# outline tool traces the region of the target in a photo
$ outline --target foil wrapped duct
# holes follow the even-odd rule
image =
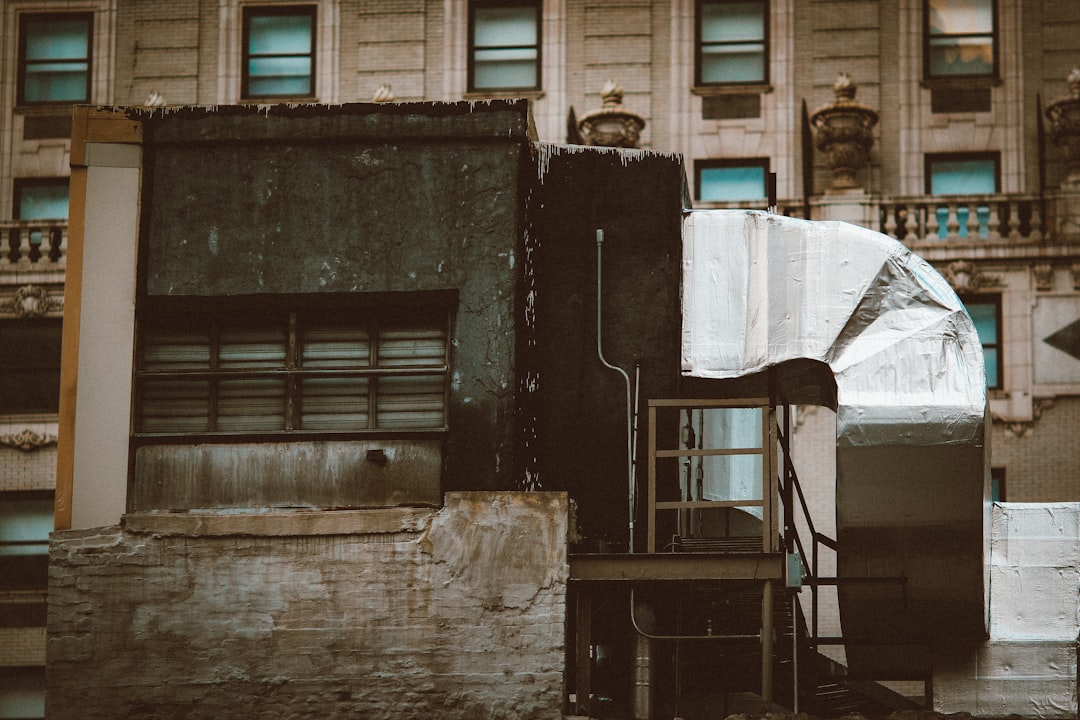
[[[685,377],[712,379],[755,378],[771,371],[784,376],[782,400],[831,406],[837,413],[837,553],[840,614],[851,673],[868,677],[919,680],[930,675],[931,658],[943,647],[970,646],[986,638],[987,577],[990,507],[987,397],[981,345],[971,320],[952,288],[930,265],[888,236],[846,223],[805,221],[757,211],[693,210],[684,218],[682,371]],[[783,369],[808,364],[829,369],[835,389],[799,388],[799,376]]]

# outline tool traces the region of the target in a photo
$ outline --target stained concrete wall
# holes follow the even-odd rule
[[[51,548],[48,654],[48,718],[287,718],[559,718],[562,710],[568,499],[561,493],[461,493],[448,495],[442,510],[408,509],[231,516],[211,515],[128,515],[123,526],[55,534]]]

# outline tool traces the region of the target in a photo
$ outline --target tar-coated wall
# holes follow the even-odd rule
[[[515,329],[518,317],[522,214],[520,172],[528,140],[528,106],[522,102],[275,107],[141,112],[136,117],[143,125],[146,158],[140,266],[140,297],[220,296],[220,313],[230,312],[228,296],[306,293],[413,293],[417,291],[450,291],[458,296],[453,330],[444,489],[514,489]]]
[[[68,718],[407,718],[541,720],[562,718],[568,502],[564,493],[450,493],[443,508],[291,513],[244,518],[179,515],[128,516],[124,526],[57,533],[51,546],[48,693],[48,718]]]
[[[623,378],[602,365],[597,353],[597,228],[605,230],[602,254],[602,337],[605,360],[627,371],[633,383],[636,366],[640,365],[640,438],[637,449],[639,494],[635,541],[640,546],[645,540],[644,510],[647,473],[646,399],[678,396],[681,319],[679,307],[683,170],[679,157],[655,153],[540,145],[536,150],[539,181],[529,202],[529,237],[532,265],[525,281],[533,292],[534,335],[521,351],[534,373],[534,392],[525,394],[525,423],[535,417],[535,436],[523,452],[534,461],[540,488],[568,490],[578,506],[579,530],[587,541],[605,541],[625,550],[628,531],[626,388]]]

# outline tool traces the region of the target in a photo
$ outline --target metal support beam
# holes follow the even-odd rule
[[[762,703],[762,714],[772,713],[773,695],[773,636],[774,632],[773,611],[773,583],[770,579],[764,582],[762,601],[762,637],[761,644],[762,654],[761,667],[762,687],[761,691]]]
[[[576,655],[575,690],[576,700],[574,714],[589,717],[589,697],[591,693],[591,633],[592,601],[591,592],[588,587],[580,586],[576,588]]]
[[[783,553],[665,553],[661,554],[571,554],[570,559],[570,580],[605,581],[659,581],[740,580],[784,580],[785,558]]]

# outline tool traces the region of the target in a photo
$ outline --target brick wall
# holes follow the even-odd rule
[[[35,666],[43,666],[45,662],[45,636],[46,632],[44,627],[18,627],[16,628],[0,628],[0,667]]]
[[[117,527],[55,534],[51,550],[48,689],[50,718],[243,717],[324,717],[559,718],[562,710],[568,500],[556,493],[448,493],[444,509],[411,513],[412,520],[369,532],[341,531],[341,523],[359,526],[395,512],[307,513],[299,520],[340,525],[326,534],[286,535],[296,514],[241,518],[204,517],[196,530],[190,517],[142,518],[147,533]],[[206,529],[222,522],[254,535],[250,522],[260,522],[275,536],[239,536]],[[168,529],[160,523],[188,523],[188,530]]]
[[[1000,423],[994,423],[992,439],[992,466],[1006,469],[1006,500],[1016,502],[1049,502],[1080,501],[1080,445],[1077,441],[1076,429],[1080,423],[1080,398],[1058,397],[1051,407],[1043,409],[1039,419],[1030,425],[1007,426]]]
[[[27,452],[7,447],[0,447],[0,492],[23,490],[50,490],[55,487],[56,467],[56,447],[52,446]]]

